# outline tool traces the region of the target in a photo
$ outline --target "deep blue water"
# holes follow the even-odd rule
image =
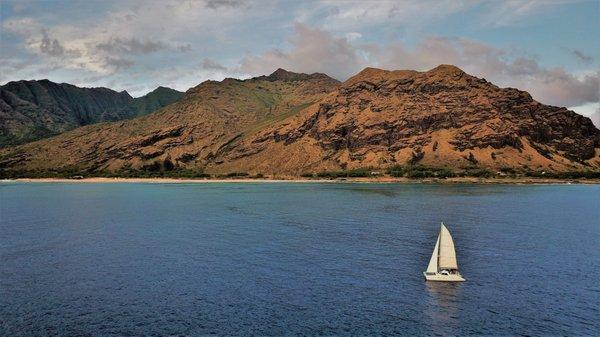
[[[18,336],[259,335],[596,335],[600,329],[600,186],[543,186],[340,184],[303,184],[281,183],[245,184],[120,184],[0,183],[0,336]],[[446,222],[454,237],[461,271],[467,282],[456,284],[425,283],[423,275],[442,221]]]

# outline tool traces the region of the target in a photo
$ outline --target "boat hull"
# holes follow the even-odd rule
[[[453,274],[449,275],[437,274],[437,273],[432,275],[425,272],[423,274],[425,277],[427,281],[449,282],[462,282],[466,280],[459,274]]]

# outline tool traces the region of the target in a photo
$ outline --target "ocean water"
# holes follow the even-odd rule
[[[302,335],[306,336],[477,335],[598,335],[600,328],[600,185],[564,185],[522,186],[512,185],[332,184],[257,183],[161,184],[0,183],[0,336],[105,336]],[[428,283],[422,277],[432,251],[441,220],[445,222],[454,236],[460,269],[467,282],[456,284]]]

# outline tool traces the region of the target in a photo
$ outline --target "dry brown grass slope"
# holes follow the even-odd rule
[[[0,167],[11,170],[58,170],[75,167],[86,172],[117,171],[125,168],[144,169],[155,164],[169,161],[175,165],[183,167],[201,168],[246,135],[292,115],[334,89],[340,83],[322,74],[304,75],[279,70],[271,75],[247,80],[226,79],[220,82],[207,81],[187,91],[183,99],[150,115],[122,122],[97,124],[80,128],[52,138],[5,150],[1,152]]]
[[[125,122],[107,123],[84,127],[50,139],[2,151],[0,165],[7,170],[48,170],[75,167],[90,173],[128,169],[145,170],[167,162],[177,167],[216,173],[242,172],[276,175],[298,175],[302,173],[367,167],[383,168],[395,165],[421,164],[458,170],[470,168],[565,171],[600,170],[600,132],[590,120],[564,108],[548,106],[534,101],[528,93],[512,88],[500,88],[484,80],[469,75],[454,66],[443,65],[426,72],[408,71],[390,71],[368,68],[341,84],[323,74],[295,74],[280,69],[271,75],[243,81],[228,78],[221,82],[207,81],[188,91],[182,100],[150,115]]]
[[[245,141],[218,158],[218,165],[211,165],[210,169],[219,172],[242,170],[251,172],[299,174],[309,172],[367,167],[379,168],[394,165],[418,164],[456,169],[479,167],[495,170],[506,167],[521,170],[540,170],[561,171],[600,170],[600,131],[594,127],[590,120],[566,109],[544,105],[534,101],[528,93],[511,88],[500,88],[484,80],[469,75],[454,66],[443,65],[426,72],[406,71],[390,71],[368,68],[346,81],[337,89],[296,116],[264,130],[254,137]]]

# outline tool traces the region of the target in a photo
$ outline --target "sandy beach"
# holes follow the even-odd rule
[[[458,177],[443,179],[425,178],[427,179],[417,179],[386,177],[370,178],[319,179],[310,179],[289,177],[275,178],[271,179],[265,178],[257,179],[243,178],[221,179],[159,178],[119,178],[91,177],[80,179],[50,178],[23,178],[2,180],[2,182],[48,183],[138,183],[161,184],[218,183],[326,183],[401,183],[460,184],[464,183],[471,184],[600,184],[600,179],[553,179],[531,178],[488,178]]]

